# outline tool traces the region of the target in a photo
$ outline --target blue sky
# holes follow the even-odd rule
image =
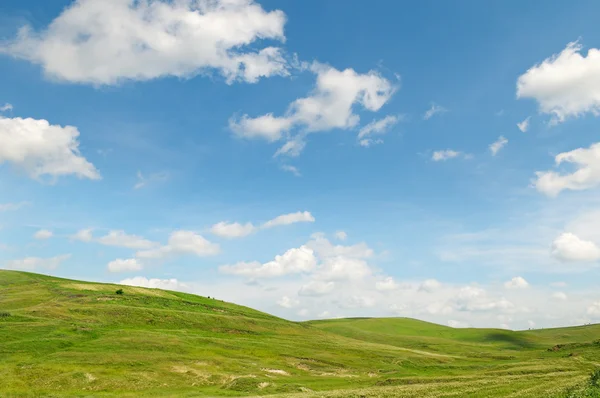
[[[600,103],[600,34],[597,2],[581,0],[578,4],[505,1],[491,5],[472,1],[436,2],[370,2],[221,0],[217,1],[137,2],[130,0],[4,0],[0,6],[0,266],[73,278],[185,290],[246,304],[291,319],[345,316],[410,316],[446,324],[517,328],[578,324],[600,320],[600,297],[597,292],[600,255],[600,149],[598,142]]]

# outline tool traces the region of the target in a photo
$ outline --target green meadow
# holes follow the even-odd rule
[[[184,397],[207,396],[354,397],[600,397],[600,377],[590,377],[600,366],[600,325],[516,332],[496,329],[457,329],[404,318],[361,318],[328,320],[298,323],[285,320],[243,306],[185,293],[69,280],[22,272],[0,271],[0,397]]]

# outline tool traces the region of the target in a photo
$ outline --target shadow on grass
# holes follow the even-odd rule
[[[491,342],[507,345],[516,348],[534,348],[536,344],[532,343],[528,338],[514,333],[492,332],[485,335],[484,340]]]

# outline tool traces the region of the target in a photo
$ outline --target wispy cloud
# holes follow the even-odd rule
[[[526,119],[519,123],[517,123],[517,127],[518,127],[520,131],[524,133],[528,131],[531,117],[527,117]]]
[[[20,209],[31,204],[31,202],[20,202],[18,203],[10,203],[0,204],[0,212],[13,211],[19,210]]]
[[[496,156],[501,149],[508,144],[509,141],[504,136],[500,136],[494,143],[490,144],[489,148],[493,156]]]
[[[423,116],[423,120],[428,120],[434,116],[438,114],[440,114],[444,113],[448,111],[446,108],[435,103],[431,103],[431,108],[426,111]]]
[[[152,174],[146,178],[139,170],[137,174],[138,181],[133,188],[136,189],[140,189],[154,183],[164,182],[169,179],[169,174],[166,172],[161,172]]]

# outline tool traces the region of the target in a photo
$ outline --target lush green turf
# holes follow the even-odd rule
[[[600,365],[600,326],[521,332],[486,329],[454,329],[409,319],[350,319],[295,323],[244,307],[212,299],[176,292],[74,281],[20,272],[0,271],[0,396],[174,396],[254,396],[275,394],[284,397],[431,397],[550,396],[554,394],[581,394],[590,373]],[[114,293],[123,288],[124,295]]]

